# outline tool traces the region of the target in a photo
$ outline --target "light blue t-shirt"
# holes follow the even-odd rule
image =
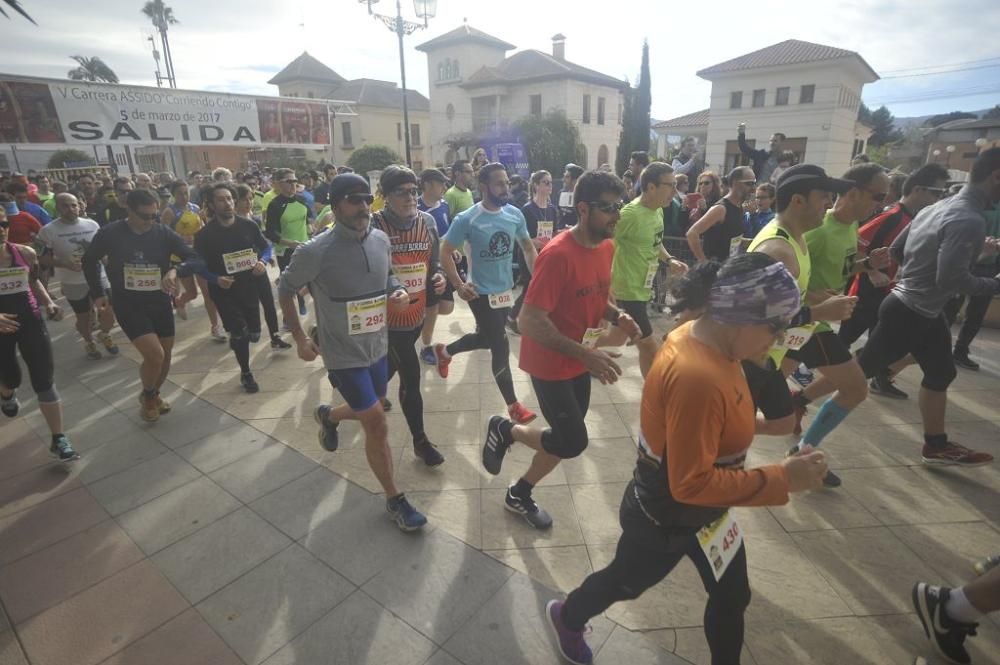
[[[455,216],[445,238],[453,247],[461,248],[468,241],[471,270],[471,281],[475,284],[477,292],[482,295],[497,294],[510,290],[513,286],[512,266],[515,242],[529,239],[526,222],[522,212],[512,205],[507,205],[497,212],[486,211],[480,203]]]

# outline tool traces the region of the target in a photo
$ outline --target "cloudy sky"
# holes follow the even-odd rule
[[[412,47],[468,21],[470,25],[523,48],[551,51],[551,36],[559,31],[567,36],[567,59],[620,78],[637,79],[643,37],[650,41],[654,118],[664,119],[706,108],[711,85],[695,76],[697,70],[791,37],[856,50],[886,79],[865,88],[864,99],[871,107],[884,103],[899,117],[959,110],[979,110],[1000,103],[1000,45],[995,31],[1000,22],[1000,4],[994,0],[880,0],[834,0],[822,3],[772,0],[681,3],[651,0],[616,3],[585,0],[501,0],[438,0],[438,15],[428,28],[406,38],[409,87],[428,93],[426,57]],[[166,0],[180,22],[169,33],[179,87],[273,95],[277,90],[265,81],[305,49],[348,79],[364,77],[400,81],[396,38],[356,0]],[[151,27],[140,11],[143,0],[21,0],[40,25],[34,27],[19,17],[1,23],[0,72],[62,79],[72,65],[69,55],[101,56],[126,83],[155,85],[149,41]],[[394,14],[395,2],[381,0],[375,10]],[[403,0],[404,17],[414,19],[412,1]]]

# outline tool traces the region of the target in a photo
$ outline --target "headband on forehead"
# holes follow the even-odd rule
[[[732,325],[752,325],[788,321],[800,310],[800,293],[796,281],[782,263],[775,263],[749,273],[729,275],[719,278],[710,290],[707,312],[707,316],[720,323]]]

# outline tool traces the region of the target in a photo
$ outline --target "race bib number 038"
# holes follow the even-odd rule
[[[408,293],[413,294],[419,293],[425,289],[428,266],[424,263],[417,263],[415,264],[402,264],[393,266],[393,270],[399,280]]]
[[[222,257],[227,274],[231,275],[254,268],[258,262],[258,258],[255,249],[251,248],[223,254]]]
[[[488,298],[490,307],[493,309],[500,309],[512,306],[514,301],[511,289],[510,290],[497,294],[489,294]]]
[[[157,291],[161,289],[161,269],[157,266],[146,266],[142,265],[126,264],[124,267],[124,285],[127,290],[151,292],[152,291]]]
[[[28,269],[23,266],[14,266],[16,267],[0,268],[0,295],[11,295],[13,294],[27,292],[28,288]]]
[[[728,509],[719,519],[704,527],[697,532],[698,541],[712,568],[716,581],[720,580],[723,575],[742,545],[743,535],[741,529]]]
[[[377,332],[385,327],[386,319],[386,295],[376,297],[347,303],[348,323],[348,331],[350,335],[354,335]]]

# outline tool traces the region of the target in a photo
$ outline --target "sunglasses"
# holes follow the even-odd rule
[[[939,198],[943,198],[947,193],[948,190],[945,188],[922,187],[920,188],[935,195]]]
[[[616,202],[596,201],[586,201],[587,204],[605,213],[616,213],[621,211],[625,204],[620,201]]]
[[[155,220],[160,216],[156,213],[151,213],[145,214],[137,211],[133,211],[137,217],[146,221],[153,221]]]
[[[10,225],[10,221],[8,220],[3,220],[5,221],[0,221],[0,228],[7,229]]]
[[[374,196],[370,194],[364,194],[357,193],[348,195],[344,198],[351,204],[356,205],[366,204],[370,206],[374,201]]]
[[[400,188],[394,189],[390,194],[397,197],[409,197],[416,198],[419,194],[418,188]]]

